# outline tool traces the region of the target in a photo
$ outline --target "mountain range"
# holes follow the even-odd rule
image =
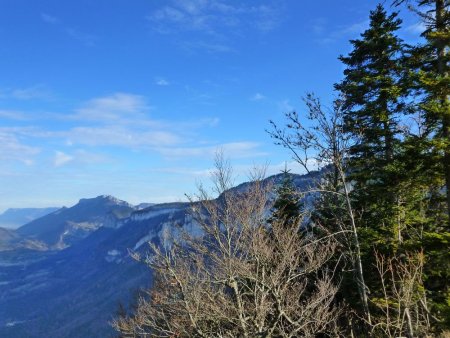
[[[113,337],[114,332],[109,324],[117,313],[120,304],[126,307],[131,305],[139,290],[152,284],[152,275],[148,267],[131,259],[130,251],[145,253],[148,249],[148,241],[159,245],[168,232],[176,232],[181,228],[189,232],[195,231],[196,226],[189,212],[190,203],[143,204],[135,206],[110,196],[101,195],[95,198],[82,199],[72,207],[59,209],[26,224],[16,230],[0,228],[0,337]],[[295,185],[304,190],[319,173],[312,173],[304,176],[292,175]],[[267,182],[280,183],[283,178],[281,174],[267,178]],[[247,189],[250,183],[244,183],[232,189],[238,191]]]

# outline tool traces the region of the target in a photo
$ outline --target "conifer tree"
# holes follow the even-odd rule
[[[292,223],[297,221],[300,215],[300,202],[299,197],[292,179],[290,172],[286,167],[282,172],[282,180],[280,185],[276,189],[276,194],[277,196],[272,209],[272,214],[269,220],[270,224],[274,221],[278,222],[282,221],[285,227],[292,225]]]
[[[401,20],[397,18],[397,12],[388,16],[382,5],[378,5],[376,9],[370,13],[370,27],[361,36],[360,40],[351,40],[353,51],[347,56],[338,57],[348,68],[344,71],[345,79],[335,87],[345,95],[344,110],[346,110],[345,119],[347,130],[358,136],[360,140],[355,144],[351,150],[354,157],[359,157],[363,156],[388,160],[392,160],[394,154],[395,136],[398,132],[398,114],[402,112],[404,105],[401,99],[405,94],[401,83],[403,42],[396,36],[396,31],[400,28]]]
[[[355,184],[352,193],[354,204],[361,216],[360,222],[361,246],[367,284],[370,290],[370,301],[373,306],[374,323],[386,322],[386,314],[380,311],[380,299],[386,300],[385,294],[396,291],[396,281],[384,285],[375,268],[374,251],[384,259],[390,259],[398,265],[392,267],[393,271],[405,264],[400,257],[416,255],[417,251],[421,251],[419,234],[426,221],[425,215],[428,205],[424,205],[424,198],[427,188],[420,179],[415,182],[411,173],[416,173],[422,162],[414,163],[412,156],[419,149],[411,148],[411,139],[404,133],[402,123],[406,116],[412,112],[409,96],[414,86],[406,65],[406,46],[397,35],[401,22],[397,13],[388,14],[380,4],[376,9],[370,13],[370,26],[361,36],[360,40],[352,40],[353,50],[347,57],[341,56],[340,60],[348,67],[344,72],[344,80],[335,86],[345,95],[344,114],[345,131],[351,135],[354,142],[350,149],[349,168],[350,177]],[[411,311],[411,300],[402,312],[411,320],[420,321],[426,311],[426,302],[424,310],[418,300],[423,300],[421,277],[410,281],[416,283],[412,289],[415,293],[412,297],[417,303]],[[414,331],[411,326],[399,329],[405,333]]]
[[[431,140],[429,146],[433,156],[428,157],[430,161],[436,160],[440,166],[441,177],[445,183],[446,189],[446,206],[449,225],[450,223],[450,87],[449,68],[450,56],[449,52],[450,38],[450,0],[416,0],[417,8],[411,5],[412,9],[422,18],[425,29],[421,35],[426,42],[412,49],[412,55],[409,66],[417,69],[414,75],[416,94],[421,100],[418,108],[424,111],[426,132]],[[393,3],[397,5],[401,3],[411,1],[397,0]]]
[[[351,179],[357,183],[354,192],[356,205],[360,210],[364,210],[364,221],[372,227],[376,226],[381,232],[391,233],[393,228],[391,221],[396,218],[394,206],[396,199],[395,187],[398,179],[394,163],[399,143],[399,118],[405,110],[407,105],[405,100],[408,90],[403,81],[403,55],[404,45],[401,39],[395,34],[400,27],[401,22],[396,13],[388,15],[381,4],[376,9],[370,13],[370,27],[361,35],[361,39],[351,40],[354,50],[347,56],[340,56],[340,60],[347,66],[344,79],[334,86],[345,95],[344,112],[345,130],[353,136],[355,142],[350,151]],[[387,236],[394,238],[399,236],[395,234]],[[388,191],[385,187],[391,187]]]
[[[393,260],[402,265],[400,257],[423,251],[425,258],[423,277],[425,290],[431,305],[425,300],[420,305],[441,327],[448,325],[450,297],[448,289],[449,270],[448,241],[450,237],[447,224],[441,213],[443,203],[438,200],[445,190],[439,182],[450,182],[450,172],[447,179],[447,163],[450,169],[450,125],[448,67],[448,2],[441,0],[418,1],[419,6],[431,6],[432,10],[421,14],[425,19],[428,28],[423,35],[427,39],[427,44],[409,50],[410,55],[406,59],[404,45],[395,35],[400,23],[395,13],[388,16],[381,6],[371,13],[370,28],[362,34],[362,39],[352,41],[354,49],[349,56],[340,58],[347,66],[344,80],[337,86],[346,96],[345,126],[356,142],[351,151],[350,172],[355,184],[353,195],[355,204],[362,214],[362,249],[367,261],[365,267],[373,266],[370,262],[374,248],[383,255],[398,257]],[[400,135],[399,121],[412,111],[406,102],[416,97],[420,102],[415,107],[426,119],[419,132],[410,131]],[[367,280],[374,301],[381,290],[377,277]],[[374,271],[365,275],[375,276]],[[446,205],[450,205],[449,193]]]
[[[355,183],[353,194],[356,208],[361,211],[368,246],[377,245],[377,249],[385,252],[395,250],[403,241],[405,225],[404,205],[409,198],[403,195],[404,180],[408,178],[404,164],[404,159],[401,159],[403,139],[401,121],[404,116],[411,112],[408,95],[411,91],[411,84],[405,64],[405,43],[396,35],[401,23],[397,13],[388,14],[381,4],[370,14],[370,27],[361,35],[361,39],[351,41],[353,49],[349,56],[339,58],[347,66],[344,79],[334,86],[345,95],[344,111],[345,129],[351,135],[355,142],[350,151],[351,178]]]
[[[426,290],[431,303],[430,310],[441,328],[450,328],[450,254],[448,248],[448,244],[450,240],[450,87],[449,68],[450,56],[449,52],[450,38],[450,0],[418,0],[414,1],[396,0],[394,4],[408,2],[411,9],[421,17],[425,28],[421,35],[426,41],[412,49],[409,62],[418,100],[418,110],[425,116],[424,127],[425,137],[414,144],[416,148],[421,148],[425,150],[421,155],[427,160],[423,171],[418,175],[417,180],[428,183],[428,214],[423,226],[420,245],[424,249],[426,256],[424,268]]]

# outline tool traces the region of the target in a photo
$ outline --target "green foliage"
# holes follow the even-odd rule
[[[299,219],[300,213],[300,200],[299,195],[293,182],[292,177],[286,167],[283,172],[282,171],[283,176],[281,184],[276,188],[276,193],[277,197],[274,203],[271,216],[269,219],[269,223],[282,221],[285,227],[287,227],[291,225]]]
[[[382,284],[376,269],[374,250],[382,255],[393,257],[395,264],[403,264],[399,257],[415,252],[423,252],[425,259],[419,284],[412,288],[419,295],[426,295],[429,308],[425,305],[423,312],[429,314],[434,328],[448,328],[450,315],[448,281],[450,277],[448,241],[448,211],[450,207],[450,195],[445,199],[443,192],[450,190],[450,118],[448,64],[448,43],[450,39],[448,5],[444,0],[428,0],[419,2],[419,6],[431,6],[432,11],[424,15],[428,28],[423,34],[427,41],[423,46],[408,47],[395,35],[401,23],[396,12],[389,16],[380,4],[370,15],[370,27],[361,35],[361,39],[351,41],[353,49],[348,55],[339,59],[345,64],[344,79],[334,87],[345,95],[344,113],[345,129],[354,141],[348,161],[350,177],[353,183],[352,200],[359,217],[358,226],[367,285],[371,292],[371,300],[376,315],[380,304],[386,301],[385,293],[387,286]],[[419,118],[415,127],[405,128],[404,123],[413,114]]]
[[[446,329],[450,328],[450,290],[449,286],[450,274],[449,238],[450,230],[450,83],[449,72],[450,14],[449,10],[450,4],[449,0],[418,0],[416,11],[422,18],[426,27],[422,34],[426,42],[411,49],[410,65],[414,67],[411,76],[418,100],[417,105],[424,118],[425,137],[418,145],[426,150],[427,169],[417,175],[419,180],[428,184],[428,193],[425,199],[428,207],[426,218],[422,224],[422,235],[418,244],[424,248],[426,259],[424,270],[425,286],[427,290],[432,312],[436,320],[437,326]]]
[[[395,35],[401,23],[397,13],[388,15],[382,6],[378,5],[376,9],[370,13],[370,27],[361,35],[361,39],[351,41],[354,49],[345,57],[341,55],[340,59],[347,67],[344,72],[344,80],[334,86],[343,93],[345,98],[344,111],[345,130],[352,135],[355,142],[350,149],[350,178],[356,184],[353,193],[355,206],[362,212],[363,227],[368,228],[367,240],[374,243],[401,236],[389,233],[399,231],[399,225],[395,224],[399,211],[397,207],[399,203],[398,188],[402,174],[399,170],[397,157],[401,144],[399,121],[403,113],[409,109],[407,95],[410,90],[406,85],[405,68],[402,62],[405,49],[403,42]]]

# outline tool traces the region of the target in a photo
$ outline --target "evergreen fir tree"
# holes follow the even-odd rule
[[[416,0],[417,7],[413,9],[422,18],[425,28],[421,35],[425,39],[425,43],[412,48],[409,63],[418,101],[417,109],[425,116],[424,129],[424,137],[414,143],[414,147],[423,150],[420,155],[425,162],[423,169],[416,177],[417,182],[426,182],[428,190],[422,203],[427,203],[427,214],[421,231],[420,242],[415,244],[424,250],[426,257],[424,269],[426,290],[431,303],[430,310],[441,328],[450,328],[450,252],[447,247],[450,240],[450,85],[449,70],[450,56],[449,52],[450,38],[450,0]],[[420,157],[409,160],[417,165]],[[405,1],[399,0],[393,2],[397,4]]]
[[[278,222],[282,221],[285,227],[292,226],[299,219],[301,206],[298,193],[292,179],[290,172],[286,167],[282,172],[282,180],[280,185],[276,189],[276,194],[277,196],[272,209],[272,213],[270,219],[269,217],[269,222],[277,221]]]
[[[403,62],[404,44],[396,35],[401,23],[396,12],[388,15],[381,4],[370,14],[370,27],[361,35],[361,39],[351,41],[354,50],[347,56],[341,56],[340,60],[347,66],[343,81],[334,86],[343,93],[345,98],[344,111],[345,130],[353,136],[355,143],[350,150],[351,179],[356,183],[353,193],[356,207],[363,212],[363,221],[371,237],[369,244],[388,238],[392,246],[401,236],[393,221],[397,218],[395,205],[398,200],[397,188],[400,179],[396,164],[396,158],[400,142],[399,131],[399,119],[407,109],[406,98],[409,90],[405,83]]]
[[[425,133],[431,141],[428,145],[432,155],[428,160],[432,162],[431,165],[439,164],[442,179],[446,187],[446,208],[450,225],[450,87],[449,68],[450,56],[449,52],[450,38],[450,0],[416,0],[418,8],[410,7],[421,17],[426,28],[420,35],[425,38],[426,42],[412,49],[408,67],[416,69],[412,75],[415,81],[416,96],[421,99],[418,106],[424,113],[425,119]],[[396,0],[393,4],[400,4],[406,0]],[[433,176],[438,176],[436,172]]]

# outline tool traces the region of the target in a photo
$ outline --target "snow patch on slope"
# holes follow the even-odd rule
[[[117,264],[122,262],[121,253],[120,251],[116,249],[113,249],[108,251],[106,257],[105,255],[105,260],[110,263],[114,262],[117,263]]]
[[[164,214],[173,213],[180,209],[172,208],[166,208],[168,209],[153,210],[145,212],[134,213],[131,217],[132,222],[133,221],[142,221],[150,219]]]
[[[144,244],[150,241],[154,236],[152,234],[148,234],[140,239],[136,244],[133,249],[133,251],[135,251],[141,247]]]

